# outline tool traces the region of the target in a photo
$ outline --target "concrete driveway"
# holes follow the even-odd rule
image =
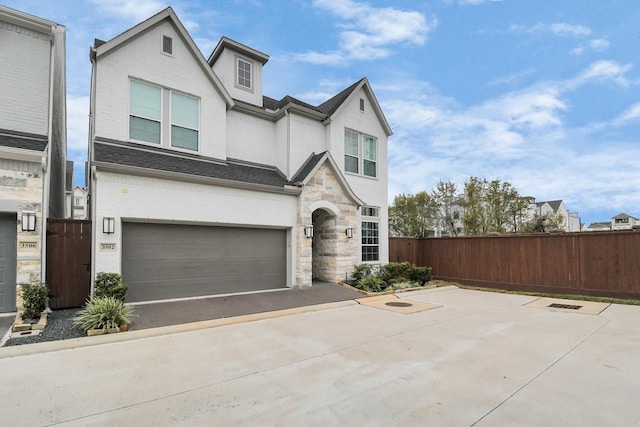
[[[266,315],[243,317],[241,322],[204,323],[57,342],[0,349],[0,419],[5,426],[68,425],[162,426],[167,425],[352,426],[640,426],[640,327],[640,307],[616,305],[582,308],[550,308],[534,297],[478,292],[449,287],[402,294],[401,299],[385,301],[420,305],[425,310],[413,312],[401,304],[342,302]],[[575,301],[565,305],[583,305]]]

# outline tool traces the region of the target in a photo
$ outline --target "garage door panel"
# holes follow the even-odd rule
[[[286,235],[284,230],[194,226],[182,225],[123,223],[123,276],[129,287],[127,301],[138,301],[229,293],[281,288],[286,286]]]

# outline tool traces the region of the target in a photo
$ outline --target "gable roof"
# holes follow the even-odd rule
[[[322,104],[318,108],[331,118],[340,112],[350,98],[354,97],[356,92],[362,89],[368,97],[373,107],[374,111],[384,130],[387,136],[393,135],[393,133],[380,106],[367,78],[365,77],[360,80]]]
[[[263,107],[258,107],[239,100],[234,100],[237,106],[250,112],[274,119],[278,119],[289,109],[305,114],[327,123],[331,121],[333,116],[339,113],[342,108],[353,94],[363,87],[370,100],[376,114],[387,136],[389,136],[393,133],[374,95],[366,78],[361,79],[328,100],[317,106],[312,105],[288,95],[278,100],[267,96],[263,96]]]
[[[347,194],[360,206],[364,206],[364,203],[355,193],[351,188],[329,152],[327,151],[318,154],[312,153],[312,154],[293,177],[291,181],[295,186],[300,187],[307,184],[312,177],[323,164],[328,163],[336,175],[338,181]]]
[[[612,220],[619,219],[629,218],[632,219],[637,220],[639,219],[635,218],[632,216],[625,213],[621,213],[617,215],[613,217],[612,216]]]
[[[94,46],[91,50],[92,57],[95,58],[106,55],[131,40],[145,33],[156,26],[165,21],[170,22],[174,27],[205,74],[209,79],[214,87],[225,101],[229,110],[235,103],[217,76],[213,71],[191,37],[170,6],[155,15],[129,29],[110,40],[106,42],[96,39]]]

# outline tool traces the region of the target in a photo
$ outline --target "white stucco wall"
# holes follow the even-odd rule
[[[206,156],[222,159],[226,158],[226,105],[199,63],[188,48],[182,41],[172,24],[163,22],[138,37],[103,55],[98,56],[98,65],[96,71],[96,97],[95,132],[96,136],[125,141],[129,141],[129,79],[134,78],[169,89],[185,93],[200,99],[200,114],[199,153]],[[162,41],[163,35],[173,38],[173,55],[162,54]],[[169,146],[169,141],[163,141],[163,145]]]
[[[286,173],[290,177],[297,172],[302,165],[306,162],[311,154],[323,152],[328,149],[325,142],[327,127],[319,122],[300,115],[292,111],[289,115],[289,134],[290,140],[289,169]]]
[[[49,75],[51,44],[49,35],[0,20],[0,63],[2,67],[0,82],[0,97],[4,101],[0,103],[0,128],[20,131],[42,135],[48,135],[49,87]],[[7,100],[18,100],[21,102],[3,102]]]
[[[239,159],[251,162],[270,165],[276,165],[277,161],[276,157],[278,154],[275,127],[274,121],[262,119],[248,114],[230,110],[227,114],[227,127],[228,143],[227,154],[229,158]]]
[[[122,221],[156,222],[279,228],[289,229],[295,239],[297,212],[297,196],[221,187],[118,174],[97,171],[96,178],[95,223],[96,236],[94,240],[95,272],[121,272]],[[115,234],[103,234],[102,229],[103,217],[114,217],[116,222]],[[288,280],[293,280],[295,268],[295,247],[289,243],[288,248],[289,269]],[[102,243],[107,244],[115,243],[115,250],[102,250]]]

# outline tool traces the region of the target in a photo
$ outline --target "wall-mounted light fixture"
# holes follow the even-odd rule
[[[349,239],[353,238],[354,231],[353,227],[348,227],[347,229],[346,227],[345,233],[348,239],[349,237]]]
[[[114,234],[115,232],[115,218],[113,217],[103,217],[103,233],[106,234]]]
[[[35,212],[23,212],[22,215],[22,230],[25,231],[35,231],[36,227],[36,216]]]
[[[304,227],[304,233],[306,238],[312,238],[313,236],[313,225],[308,225]]]

